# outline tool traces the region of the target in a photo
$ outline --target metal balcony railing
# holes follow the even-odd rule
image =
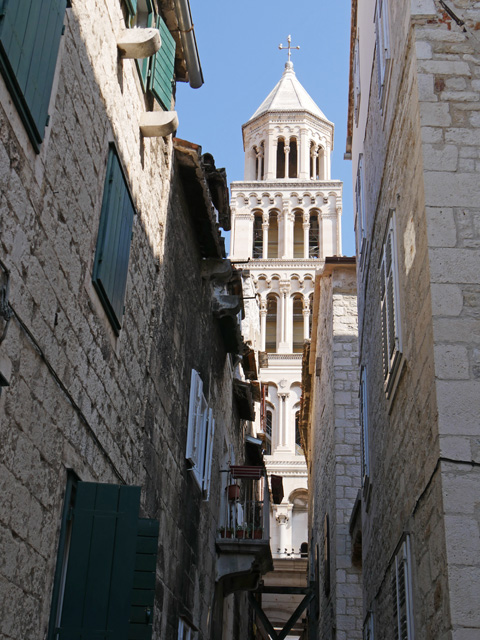
[[[245,466],[234,466],[229,469],[226,491],[226,496],[221,526],[219,532],[219,537],[239,540],[269,540],[270,536],[269,525],[269,495],[268,484],[263,467]]]

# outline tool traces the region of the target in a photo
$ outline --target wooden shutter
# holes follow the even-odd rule
[[[156,567],[156,561],[158,545],[159,527],[158,521],[147,519],[139,519],[136,544],[135,567],[128,636],[128,640],[150,640],[152,636],[153,624],[153,611],[155,595]]]
[[[367,393],[367,383],[366,368],[362,366],[360,378],[360,409],[361,431],[362,463],[362,482],[365,483],[366,478],[369,477],[369,454],[368,431],[368,416]]]
[[[203,485],[205,465],[205,452],[206,440],[205,435],[207,415],[207,405],[203,393],[203,383],[198,373],[192,369],[189,408],[189,412],[187,438],[186,457],[192,465],[191,471],[200,489],[203,489]]]
[[[125,0],[128,11],[131,16],[135,16],[135,15],[137,11],[137,0]]]
[[[116,334],[118,335],[122,320],[133,224],[134,209],[117,155],[111,149],[107,169],[107,173],[104,191],[93,273],[93,282]]]
[[[158,16],[157,21],[157,27],[159,30],[161,38],[161,47],[157,53],[153,57],[149,83],[149,87],[155,97],[165,110],[170,110],[171,106],[173,91],[175,50],[176,48],[175,42],[166,25],[162,18]]]
[[[47,123],[48,111],[63,23],[67,0],[4,0],[0,18],[0,69],[37,153],[44,134],[44,130]]]
[[[395,640],[413,640],[413,625],[411,595],[409,541],[408,536],[403,542],[397,555],[394,560],[394,564],[392,574],[392,594],[394,621],[394,626]]]
[[[123,486],[82,482],[78,484],[73,517],[60,627],[55,632],[55,638],[59,640],[112,640],[128,640],[129,616],[134,574],[140,495],[140,487]]]
[[[396,251],[395,229],[393,216],[389,224],[384,245],[381,266],[381,308],[384,376],[387,383],[387,394],[391,389],[393,382],[401,357],[401,334],[398,303],[398,275]]]
[[[208,412],[208,421],[206,437],[205,456],[204,474],[203,481],[203,489],[205,493],[205,499],[209,500],[210,495],[211,475],[212,468],[213,448],[215,428],[215,422],[211,408]]]

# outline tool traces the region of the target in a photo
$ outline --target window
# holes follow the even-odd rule
[[[364,193],[364,177],[363,154],[359,154],[359,158],[356,183],[355,192],[356,214],[357,214],[356,221],[357,246],[358,260],[361,270],[363,267],[365,258],[366,232],[366,213]]]
[[[288,157],[289,159],[288,178],[298,178],[298,172],[297,168],[298,162],[297,139],[292,137],[289,144],[289,152]]]
[[[410,539],[407,535],[394,559],[392,571],[392,595],[393,615],[395,640],[413,640],[414,636],[412,601],[411,569],[410,546]]]
[[[359,125],[358,122],[360,107],[361,90],[360,77],[359,42],[358,37],[355,42],[353,65],[354,96],[354,116],[355,124]]]
[[[276,177],[278,179],[285,178],[285,141],[283,138],[279,138],[277,144],[277,154]]]
[[[374,640],[374,633],[373,616],[373,612],[368,612],[364,623],[363,632],[363,640]]]
[[[0,70],[35,150],[38,154],[48,120],[48,111],[60,41],[63,31],[63,23],[67,0],[4,0],[0,5]]]
[[[276,212],[271,212],[269,215],[269,224],[268,247],[268,258],[279,258],[278,241],[278,216]]]
[[[272,431],[273,423],[273,414],[271,410],[266,410],[266,426],[265,433],[266,431],[265,449],[265,453],[270,456],[271,452]]]
[[[293,258],[304,258],[304,238],[303,219],[303,215],[301,211],[296,211],[294,214],[294,228],[293,239],[294,245]]]
[[[398,268],[396,248],[395,219],[392,213],[387,229],[386,238],[384,242],[380,267],[381,291],[381,314],[383,349],[383,363],[385,386],[387,397],[390,397],[400,363],[402,347],[399,309],[398,278]]]
[[[159,16],[155,17],[153,9],[152,0],[126,0],[130,18],[130,27],[145,28],[155,26],[159,30],[161,39],[161,46],[158,52],[152,57],[136,61],[142,84],[144,90],[150,90],[164,110],[170,110],[172,101],[174,81],[174,68],[176,44],[163,19]]]
[[[193,628],[183,619],[179,619],[178,636],[178,640],[194,640],[195,636]]]
[[[115,149],[111,147],[109,155],[100,220],[92,279],[93,283],[116,335],[120,332],[124,308],[124,304],[133,222],[135,212],[124,175]]]
[[[205,494],[207,500],[209,499],[213,448],[213,443],[215,424],[211,409],[208,408],[203,392],[203,383],[197,371],[192,369],[190,394],[188,424],[186,458],[192,465],[191,470],[194,478],[199,487]]]
[[[293,338],[293,353],[303,353],[304,335],[304,328],[303,305],[303,298],[301,294],[296,294],[293,298],[293,324],[292,328]]]
[[[389,31],[388,0],[377,0],[376,12],[375,15],[376,35],[377,69],[379,93],[379,100],[382,105],[384,101],[388,82],[391,55],[390,52]]]
[[[369,461],[369,448],[368,425],[367,383],[367,377],[366,368],[364,365],[361,369],[360,378],[360,389],[359,393],[360,399],[360,411],[361,433],[361,442],[362,456],[361,460],[362,466],[362,482],[364,487],[367,485],[370,474]]]
[[[265,349],[267,353],[275,353],[277,346],[277,311],[278,299],[275,294],[269,294],[267,297],[267,310],[265,330],[266,330],[265,343]]]
[[[73,637],[151,638],[155,589],[155,577],[159,527],[158,521],[139,518],[140,487],[78,482],[70,476],[67,487],[54,585],[48,640],[60,640]]]
[[[312,212],[310,215],[309,244],[309,258],[320,258],[320,236],[318,214]]]
[[[263,229],[262,222],[263,222],[261,213],[255,213],[254,219],[253,230],[253,258],[258,259],[263,258]]]

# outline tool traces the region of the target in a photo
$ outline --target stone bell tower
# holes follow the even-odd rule
[[[242,267],[250,271],[256,300],[246,300],[246,320],[243,329],[244,338],[260,353],[260,378],[263,390],[262,415],[257,417],[257,429],[265,444],[267,472],[283,477],[284,498],[281,504],[272,506],[271,543],[274,560],[300,559],[302,543],[307,543],[307,468],[300,444],[297,425],[300,406],[302,353],[304,340],[310,338],[315,271],[322,267],[326,256],[341,255],[342,182],[331,179],[331,154],[333,147],[334,127],[297,79],[290,57],[290,38],[288,59],[281,79],[242,128],[245,154],[244,181],[231,183],[232,228],[231,243],[231,260],[243,262]]]

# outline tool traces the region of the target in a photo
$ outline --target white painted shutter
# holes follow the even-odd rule
[[[211,476],[214,438],[215,428],[215,421],[213,417],[211,408],[208,412],[208,422],[206,438],[205,464],[205,468],[203,480],[203,489],[205,493],[205,499],[209,501],[210,492]]]
[[[202,488],[203,481],[204,453],[206,410],[207,408],[205,399],[203,395],[203,383],[198,373],[192,369],[189,408],[186,455],[187,460],[192,464],[191,470],[198,485]]]

